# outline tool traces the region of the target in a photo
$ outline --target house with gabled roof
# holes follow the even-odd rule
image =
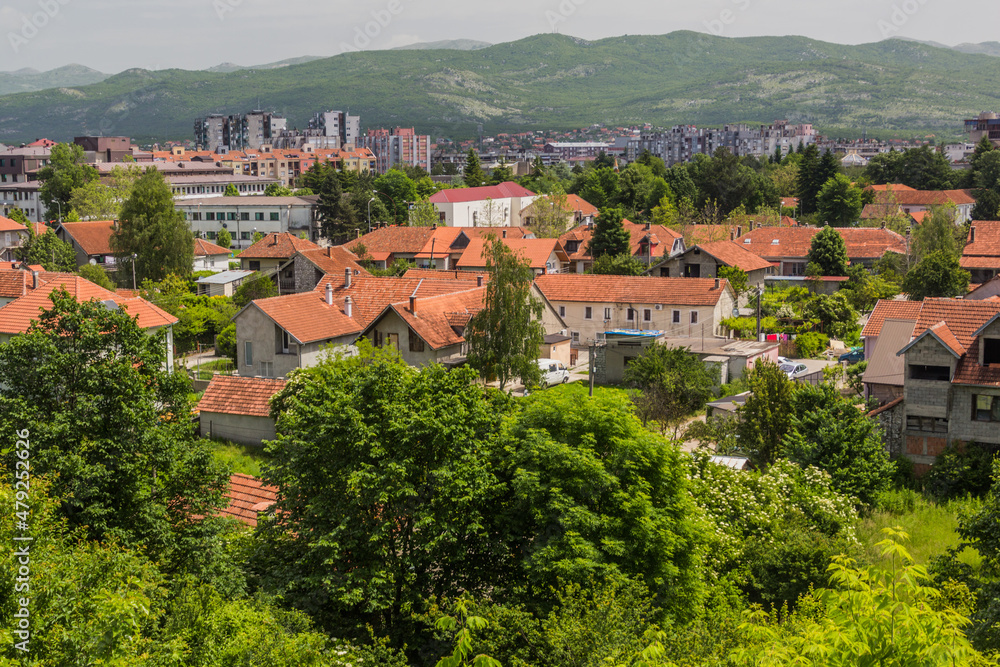
[[[723,335],[721,320],[732,316],[736,296],[726,280],[580,274],[548,274],[536,277],[535,286],[563,320],[574,346],[590,345],[598,339],[598,334],[615,329],[657,331],[668,337],[715,337]]]
[[[672,257],[684,251],[685,247],[682,234],[666,226],[660,225],[634,223],[628,220],[623,220],[623,226],[630,235],[630,254],[643,263],[651,264],[665,257]],[[593,261],[589,246],[593,231],[593,225],[585,224],[577,227],[560,236],[559,240],[568,256],[569,262],[568,271],[582,274],[591,268]]]
[[[441,225],[451,227],[505,227],[518,226],[520,222],[520,213],[539,196],[516,183],[508,181],[497,185],[471,188],[462,188],[441,190],[428,198],[438,211]]]
[[[747,274],[747,284],[751,287],[763,287],[766,277],[777,271],[774,265],[749,251],[739,244],[732,241],[724,240],[696,245],[673,257],[669,258],[650,268],[648,274],[663,277],[706,278],[719,277],[719,269],[726,267],[739,268]]]
[[[563,230],[583,224],[592,224],[596,219],[599,213],[599,209],[576,194],[566,194],[561,208],[565,211],[565,222]],[[533,227],[539,215],[539,207],[549,205],[550,195],[542,195],[520,212],[520,224],[525,227]]]
[[[229,259],[231,252],[227,249],[200,238],[194,238],[194,254],[193,271],[225,271],[229,269]]]
[[[262,271],[260,272],[274,271],[286,264],[299,252],[320,248],[317,244],[311,241],[286,232],[287,233],[271,233],[264,236],[258,241],[240,253],[237,257],[241,264],[241,270]],[[294,280],[293,275],[288,276]]]
[[[970,221],[975,199],[969,190],[917,190],[904,186],[894,185],[883,189],[875,189],[874,201],[866,206],[862,213],[862,219],[884,217],[899,213],[916,217],[921,214],[927,214],[933,207],[948,206],[955,206],[955,224],[963,224]]]
[[[270,399],[287,385],[285,379],[215,375],[198,403],[200,432],[203,437],[231,441],[254,446],[261,446],[264,441],[274,440],[276,436],[275,422],[270,413]]]
[[[82,266],[92,261],[106,270],[111,271],[116,270],[116,260],[110,244],[110,239],[115,226],[115,221],[89,221],[85,222],[63,222],[56,228],[56,233],[60,240],[71,244],[76,254],[77,266]]]
[[[927,299],[921,302],[918,316],[909,320],[884,319],[876,351],[878,355],[894,324],[902,323],[899,343],[905,343],[894,353],[902,359],[903,391],[903,417],[900,437],[889,438],[902,444],[899,453],[914,462],[916,473],[925,472],[949,445],[974,442],[1000,446],[1000,311],[1000,300],[971,301],[956,299]],[[908,340],[903,340],[909,321],[915,322]]]
[[[501,238],[504,244],[508,246],[516,255],[528,261],[532,270],[537,274],[556,273],[562,272],[564,267],[569,260],[558,239],[545,239],[525,238],[519,239]],[[456,268],[462,270],[479,271],[486,271],[489,238],[472,238],[456,264]]]
[[[343,245],[363,260],[373,262],[376,267],[384,269],[397,260],[404,260],[422,268],[453,269],[472,240],[493,234],[504,239],[535,238],[529,229],[521,227],[489,228],[465,228],[434,226],[430,227],[410,227],[388,226],[377,229]]]
[[[820,228],[799,226],[795,227],[762,227],[748,232],[735,240],[745,249],[778,266],[777,276],[805,276],[813,237],[819,232]],[[907,239],[889,229],[879,228],[835,228],[844,239],[849,262],[869,267],[889,252],[906,254],[908,250]]]
[[[970,273],[970,282],[979,285],[989,282],[1000,273],[1000,221],[974,221],[970,223],[967,243],[960,259],[960,266]]]
[[[323,278],[328,275],[343,276],[345,270],[351,270],[354,276],[369,275],[368,270],[358,262],[358,257],[344,246],[329,246],[325,248],[315,248],[298,252],[291,260],[291,270],[294,276],[294,285],[283,285],[282,293],[293,291],[297,293],[313,291]],[[287,273],[287,268],[283,268],[282,273]]]

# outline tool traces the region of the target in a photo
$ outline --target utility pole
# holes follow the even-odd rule
[[[757,341],[760,342],[761,340],[761,308],[762,298],[764,291],[763,287],[758,287],[757,294]]]

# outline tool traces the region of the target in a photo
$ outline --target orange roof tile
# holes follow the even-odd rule
[[[773,264],[764,260],[757,255],[747,250],[737,243],[727,240],[711,243],[700,244],[695,247],[708,254],[730,267],[737,267],[748,273],[753,271],[772,268]]]
[[[569,260],[557,239],[514,239],[506,238],[501,240],[517,255],[529,260],[531,268],[537,270],[547,269],[547,265],[554,252],[561,262]],[[477,269],[486,267],[487,238],[476,238],[471,241],[456,264],[460,268],[464,269],[468,268]]]
[[[32,277],[30,272],[19,270],[9,270],[5,271],[0,271],[0,298],[15,299],[25,295],[31,289],[32,283]]]
[[[649,225],[648,230],[644,224],[634,223],[628,220],[623,220],[623,227],[629,232],[631,253],[634,256],[640,254],[643,240],[649,238],[652,242],[652,256],[657,257],[669,254],[672,249],[674,241],[683,237],[680,233],[668,227],[660,225]],[[593,229],[591,225],[582,224],[559,236],[560,243],[565,246],[567,241],[580,241],[577,251],[568,254],[568,259],[572,261],[592,259],[588,249]]]
[[[27,232],[27,227],[9,218],[0,215],[0,232]]]
[[[88,222],[62,222],[62,227],[77,245],[88,255],[108,255],[112,254],[110,239],[115,225],[114,221],[92,221]]]
[[[866,186],[870,189],[877,192],[894,191],[900,192],[905,191],[914,191],[915,189],[902,184],[880,184],[878,185],[874,185]]]
[[[464,342],[464,328],[473,315],[482,310],[485,301],[486,287],[427,298],[416,298],[416,313],[409,310],[409,301],[395,304],[390,306],[426,344],[434,350],[438,350]],[[456,329],[462,330],[461,334]]]
[[[927,329],[924,333],[933,335],[953,353],[957,357],[961,357],[966,348],[962,346],[949,328],[946,322],[942,321]]]
[[[277,502],[278,488],[266,485],[260,480],[251,476],[242,474],[233,474],[230,479],[230,484],[225,496],[229,499],[228,506],[219,511],[223,516],[230,516],[251,527],[256,527],[259,513],[267,510]]]
[[[534,282],[549,301],[597,303],[633,303],[701,306],[716,305],[727,286],[727,280],[720,281],[720,287],[716,290],[714,279],[666,278],[643,276],[621,276],[578,274],[539,275]]]
[[[44,273],[39,276],[42,283],[39,288],[28,292],[0,309],[0,333],[11,334],[21,334],[27,332],[32,321],[37,321],[42,310],[46,311],[53,306],[49,296],[53,291],[64,289],[79,302],[94,300],[105,302],[112,301],[130,316],[137,319],[138,326],[144,329],[165,326],[176,323],[178,319],[149,302],[137,297],[131,298],[124,298],[74,274]]]
[[[885,320],[890,319],[917,320],[924,302],[917,301],[885,300],[879,300],[872,312],[862,332],[862,337],[876,337],[880,335]]]
[[[1000,221],[971,221],[967,244],[964,249],[962,258],[963,266],[970,266],[979,267],[979,265],[971,263],[982,261],[982,258],[993,258],[1000,262]],[[984,264],[983,268],[988,268]]]
[[[272,379],[219,375],[215,375],[198,404],[198,411],[205,412],[260,417],[268,417],[270,413],[269,400],[286,386],[286,381],[282,379]]]
[[[319,248],[302,251],[297,254],[311,263],[324,274],[333,274],[343,276],[345,269],[349,268],[357,275],[368,275],[369,273],[364,267],[357,262],[357,257],[343,246],[332,246],[324,248]]]
[[[194,238],[194,256],[199,257],[225,255],[230,255],[230,250],[200,238]]]
[[[241,259],[289,259],[302,250],[317,249],[318,245],[307,239],[301,239],[293,234],[287,233],[272,233],[265,236],[259,241],[240,253],[237,257]]]
[[[975,334],[980,327],[1000,312],[1000,302],[934,298],[924,300],[913,334],[914,338],[943,321],[948,327],[963,350],[967,349],[973,341]]]
[[[377,277],[366,275],[352,277],[351,287],[345,287],[345,277],[329,274],[323,278],[314,290],[325,297],[326,284],[332,285],[334,304],[342,312],[346,309],[345,302],[347,295],[352,297],[352,318],[365,328],[391,304],[406,301],[413,295],[424,298],[466,290],[470,287],[467,282],[451,279],[446,279],[411,277]]]
[[[374,257],[374,253],[403,254],[413,254],[420,252],[434,234],[434,227],[413,227],[387,226],[375,230],[345,244],[344,247],[353,252],[358,245],[362,244],[369,255]]]
[[[459,188],[439,191],[430,197],[429,201],[434,204],[445,203],[462,203],[492,199],[526,198],[535,196],[536,194],[516,183],[508,181],[495,186],[487,186],[471,188]]]
[[[807,258],[813,237],[821,230],[811,227],[766,227],[748,232],[735,241],[746,249],[766,259],[802,259]],[[906,242],[904,238],[891,230],[878,228],[835,228],[845,241],[848,257],[853,261],[880,258],[887,252],[895,252],[901,254],[906,253]]]
[[[874,203],[879,204],[897,204],[901,206],[918,206],[923,207],[947,205],[966,205],[975,203],[975,199],[967,190],[930,190],[894,189],[890,191],[877,191]]]
[[[314,291],[302,293],[256,300],[246,308],[255,307],[259,309],[301,344],[313,343],[360,333],[361,327],[358,323],[344,314],[336,305],[328,306],[323,295]]]

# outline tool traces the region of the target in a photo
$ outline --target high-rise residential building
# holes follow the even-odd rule
[[[637,137],[628,139],[625,158],[630,162],[635,160],[646,150],[665,161],[668,166],[692,160],[696,154],[712,155],[720,148],[726,148],[737,156],[753,155],[759,157],[772,155],[779,146],[784,154],[796,149],[799,144],[807,145],[816,142],[816,133],[811,124],[790,125],[788,121],[780,120],[769,126],[752,126],[745,124],[735,124],[725,125],[721,128],[700,128],[690,125],[678,125],[665,132],[643,132]]]
[[[317,112],[309,122],[308,130],[320,130],[323,137],[339,138],[340,145],[326,147],[339,149],[341,148],[354,149],[357,145],[357,141],[360,136],[360,116],[352,116],[340,111]]]
[[[256,150],[265,145],[270,145],[286,129],[287,121],[284,117],[274,113],[260,110],[255,110],[245,114],[236,114],[228,116],[213,114],[196,120],[194,127],[196,140],[204,149],[216,152],[228,150]]]
[[[358,140],[357,148],[368,148],[377,157],[377,171],[384,174],[396,165],[419,166],[430,173],[431,167],[431,139],[429,135],[417,135],[414,128],[396,128],[391,130],[387,129],[370,130]]]
[[[965,120],[965,130],[969,135],[969,141],[974,144],[979,142],[985,135],[995,146],[1000,147],[1000,117],[997,113],[991,112],[984,112],[974,119]]]

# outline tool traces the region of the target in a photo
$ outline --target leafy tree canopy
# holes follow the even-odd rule
[[[588,247],[588,251],[595,260],[605,255],[617,256],[624,254],[630,254],[631,246],[631,237],[623,225],[624,213],[620,208],[602,208],[594,225],[592,234]]]
[[[49,164],[39,170],[37,176],[42,185],[38,195],[49,214],[50,219],[53,212],[68,213],[71,207],[70,200],[74,190],[98,179],[98,171],[86,162],[85,154],[82,147],[76,144],[57,144],[52,147]]]
[[[835,228],[826,226],[813,237],[808,256],[808,263],[817,265],[822,276],[846,276],[848,269],[848,259],[846,245],[842,236]]]

